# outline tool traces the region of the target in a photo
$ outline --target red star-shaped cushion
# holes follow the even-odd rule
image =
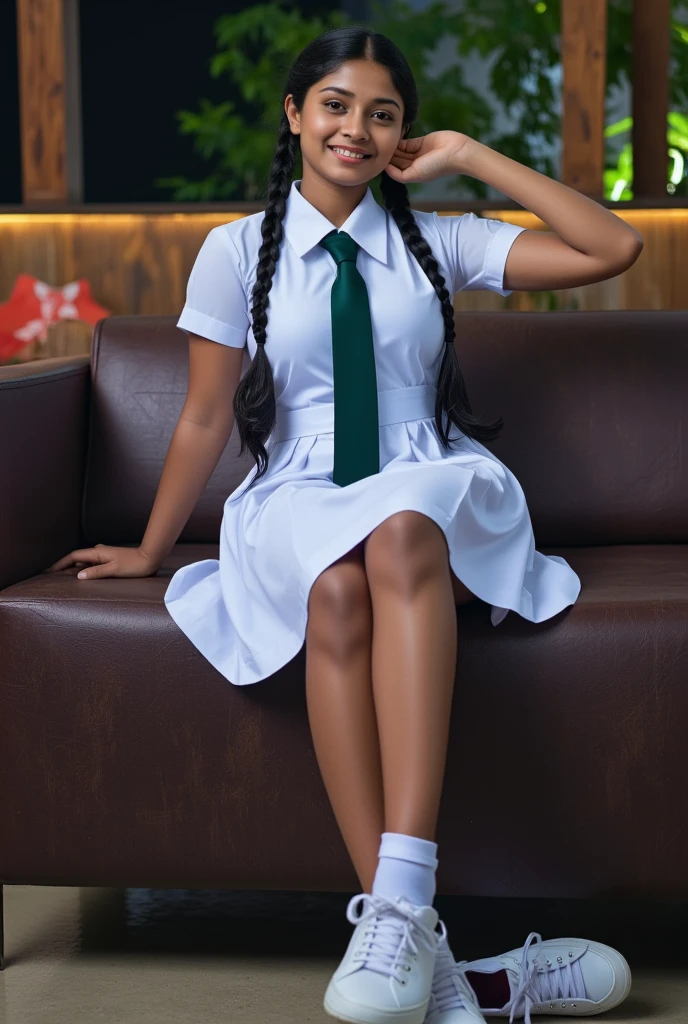
[[[69,283],[60,288],[55,288],[29,274],[21,274],[17,276],[9,301],[0,304],[0,362],[6,361],[25,346],[39,339],[45,342],[49,325],[61,319],[84,321],[93,325],[99,320],[110,315],[110,311],[99,305],[93,299],[88,281],[84,278]]]

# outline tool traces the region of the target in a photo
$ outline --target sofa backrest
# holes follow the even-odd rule
[[[537,542],[539,546],[686,542],[688,538],[688,310],[621,310],[576,312],[456,311],[457,351],[474,413],[485,422],[504,416],[502,436],[488,447],[515,474],[525,493]],[[100,321],[94,331],[92,355],[92,401],[83,512],[86,543],[136,543],[144,534],[169,443],[185,399],[188,376],[188,336],[176,327],[176,316],[112,316]],[[238,458],[239,437],[235,426],[230,442],[179,539],[183,542],[218,543],[224,500],[255,465],[248,451]],[[246,352],[242,375],[250,363]]]

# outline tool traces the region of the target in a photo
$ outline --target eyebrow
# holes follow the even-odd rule
[[[352,92],[343,88],[334,86],[329,86],[319,90],[319,92],[330,90],[349,97],[356,95]],[[373,103],[377,103],[394,104],[400,111],[401,109],[397,101],[392,98],[379,97],[372,100]]]

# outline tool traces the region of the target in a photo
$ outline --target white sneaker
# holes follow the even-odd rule
[[[459,967],[456,962],[446,939],[441,939],[438,946],[430,998],[424,1024],[487,1024],[482,1014],[476,994],[465,976],[463,968]]]
[[[420,906],[401,896],[392,901],[382,896],[363,893],[353,897],[347,907],[347,919],[356,925],[343,959],[330,981],[324,997],[324,1008],[328,1014],[341,1020],[363,1024],[422,1024],[429,1001],[438,941],[446,935],[446,929],[433,906]],[[360,902],[363,906],[360,914],[355,910]],[[439,922],[442,928],[439,933],[434,930]]]
[[[509,1016],[510,1022],[516,1017],[525,1016],[525,1024],[531,1024],[530,1013],[558,1015],[596,1015],[619,1005],[631,991],[631,971],[625,958],[612,947],[595,941],[576,938],[561,938],[543,941],[539,933],[531,932],[523,947],[509,951],[499,956],[458,963],[465,972],[492,973],[504,970],[508,979],[510,997],[501,1009],[480,1007],[484,1016]],[[538,939],[538,945],[530,949],[533,939]],[[479,991],[477,980],[473,983]]]

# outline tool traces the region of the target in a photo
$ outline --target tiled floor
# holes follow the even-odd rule
[[[325,988],[344,951],[352,929],[344,914],[350,894],[283,892],[241,893],[175,890],[5,886],[5,970],[0,975],[0,1024],[307,1024],[325,1024],[331,1020],[321,1007]],[[532,929],[547,937],[580,935],[612,944],[623,951],[633,971],[633,991],[622,1005],[603,1016],[609,1023],[688,1024],[688,903],[655,904],[611,901],[490,899],[439,896],[434,902],[447,926],[450,944],[457,958],[470,959],[498,953],[523,944]],[[561,1017],[534,1015],[534,1021],[560,1021]]]

